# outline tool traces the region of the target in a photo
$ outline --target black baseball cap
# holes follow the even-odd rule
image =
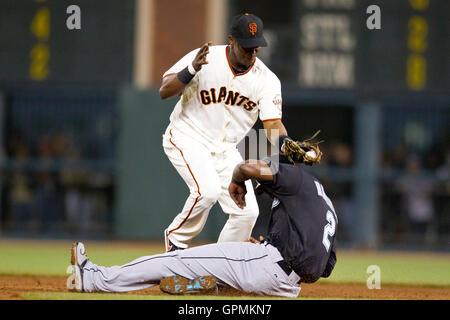
[[[267,46],[267,43],[263,36],[263,23],[261,19],[253,14],[246,13],[244,14],[237,15],[232,18],[231,27],[231,35],[238,43],[238,44],[244,48],[263,47]]]

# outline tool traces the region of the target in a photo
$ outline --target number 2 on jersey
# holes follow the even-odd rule
[[[325,248],[328,253],[331,243],[330,245],[330,240],[328,239],[329,235],[331,238],[335,233],[336,224],[335,219],[333,213],[329,210],[328,209],[326,216],[327,221],[329,222],[324,228],[323,238],[322,242],[325,247]]]
[[[336,222],[337,218],[334,209],[334,207],[331,201],[325,193],[323,187],[319,182],[315,181],[314,181],[317,189],[318,195],[323,198],[331,210],[328,210],[326,214],[326,219],[329,223],[324,226],[323,238],[322,242],[325,247],[326,251],[328,252],[331,244],[329,239],[328,238],[328,237],[332,237],[335,233],[336,226]]]

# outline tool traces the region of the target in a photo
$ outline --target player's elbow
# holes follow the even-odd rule
[[[253,163],[249,161],[244,161],[239,164],[239,168],[243,175],[248,179],[252,179],[256,178],[258,172]]]
[[[255,179],[259,181],[273,181],[273,175],[272,171],[268,165],[264,162],[260,160],[246,160],[240,164],[240,169],[243,174],[249,179]]]
[[[162,87],[159,90],[159,94],[162,100],[163,98],[163,100],[169,98],[171,96],[168,91],[164,86],[160,86]]]
[[[178,79],[175,73],[171,75],[166,76],[168,77],[163,78],[161,86],[159,90],[160,97],[164,100],[165,99],[173,97],[180,93],[183,89],[184,88],[184,84],[178,80]]]
[[[181,90],[178,89],[178,88],[170,86],[171,85],[164,85],[159,89],[159,93],[162,100],[167,99],[176,96]]]

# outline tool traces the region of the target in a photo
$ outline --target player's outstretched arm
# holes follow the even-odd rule
[[[169,75],[163,78],[161,86],[159,91],[161,99],[166,99],[177,95],[183,91],[185,87],[190,81],[195,76],[196,72],[200,71],[203,65],[208,63],[207,59],[206,59],[209,52],[209,47],[211,44],[211,42],[206,43],[200,48],[192,62],[191,66],[188,66],[184,69],[178,73]]]
[[[268,165],[264,161],[258,160],[247,160],[238,164],[233,171],[232,180],[229,186],[229,192],[231,197],[238,207],[242,209],[245,207],[245,195],[247,192],[245,184],[245,181],[249,179],[254,179],[260,181],[273,181],[273,175],[272,171]]]
[[[268,120],[263,122],[264,129],[266,130],[266,135],[269,141],[274,145],[277,143],[279,137],[282,136],[287,136],[287,131],[285,127],[280,119],[276,119],[274,120]]]

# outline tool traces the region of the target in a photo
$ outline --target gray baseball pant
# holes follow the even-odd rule
[[[288,276],[276,262],[282,260],[282,256],[274,246],[265,243],[255,244],[248,242],[221,242],[150,256],[144,256],[124,265],[108,267],[99,266],[88,260],[83,269],[83,289],[87,292],[103,291],[108,292],[125,292],[144,289],[152,286],[159,285],[160,280],[168,276],[179,275],[191,279],[201,276],[211,275],[216,277],[218,285],[228,286],[244,292],[264,295],[279,296],[293,298],[297,297],[301,289],[298,283],[300,277],[293,272]]]

